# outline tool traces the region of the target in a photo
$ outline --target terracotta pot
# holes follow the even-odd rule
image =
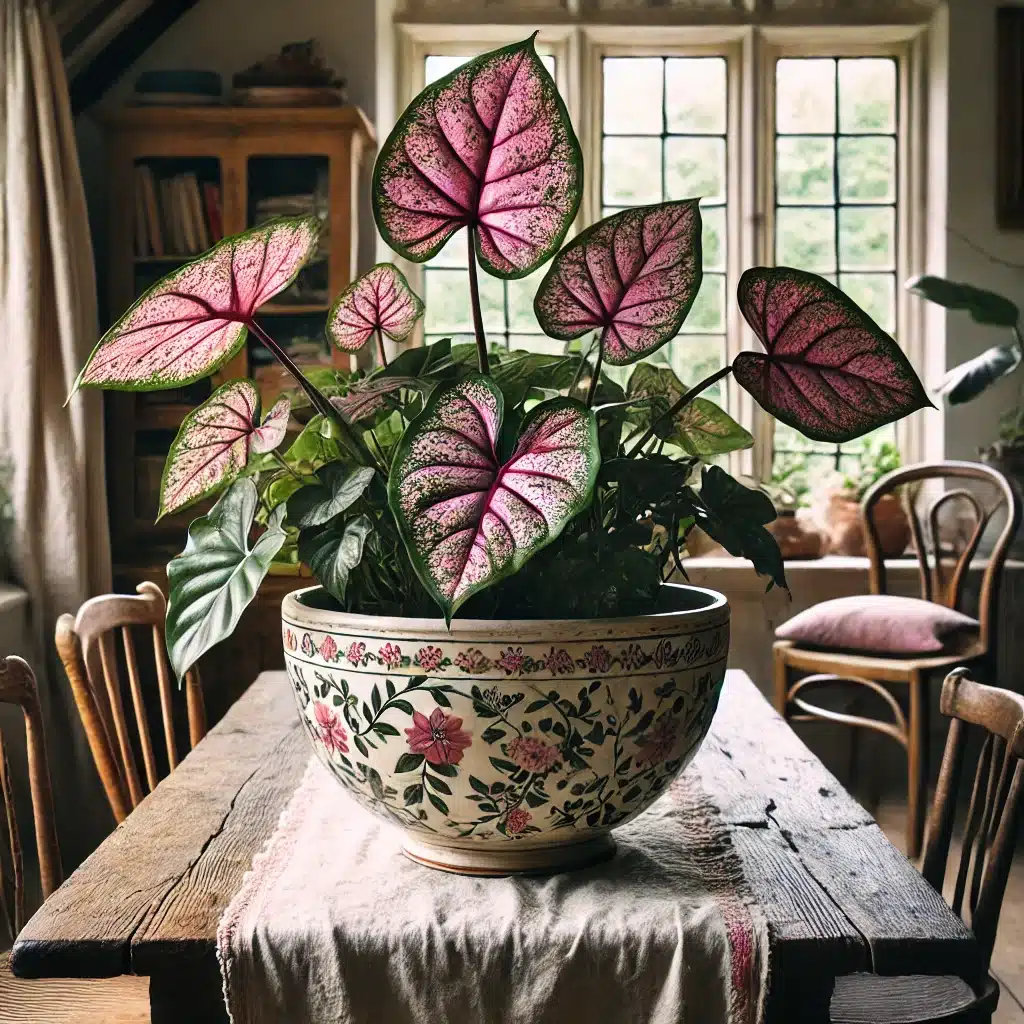
[[[822,557],[825,545],[825,538],[822,534],[807,517],[798,515],[789,509],[778,513],[778,517],[765,527],[774,536],[784,559],[812,559]]]
[[[645,810],[692,759],[710,726],[724,678],[729,641],[729,606],[723,595],[696,587],[665,585],[661,613],[629,618],[594,620],[453,620],[450,632],[442,620],[376,617],[335,611],[320,587],[289,593],[281,603],[285,660],[302,722],[318,757],[356,801],[405,830],[405,855],[430,866],[461,873],[485,875],[558,871],[594,863],[615,851],[609,831]]]
[[[860,502],[845,492],[834,492],[829,498],[825,518],[829,533],[829,553],[853,556],[865,556],[866,544],[860,514]],[[895,494],[886,494],[874,506],[874,520],[878,533],[882,557],[893,558],[903,554],[911,540],[911,529],[899,496]]]

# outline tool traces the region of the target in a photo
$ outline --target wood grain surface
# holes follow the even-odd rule
[[[301,733],[285,673],[264,673],[212,731],[51,898],[27,925],[12,953],[12,969],[22,977],[100,977],[127,973],[150,974],[153,1020],[225,1021],[215,954],[216,925],[256,854],[270,835],[309,758],[308,742]],[[977,946],[969,931],[767,703],[743,672],[729,672],[719,709],[697,762],[706,787],[728,825],[751,887],[767,921],[772,941],[768,1021],[825,1021],[834,977],[861,969],[882,973],[954,973],[974,982],[980,969]]]

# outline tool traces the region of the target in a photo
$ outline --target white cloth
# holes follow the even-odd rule
[[[726,830],[707,800],[695,765],[643,816],[616,831],[618,854],[602,866],[548,877],[484,879],[447,874],[416,865],[400,855],[401,834],[357,805],[314,760],[272,835],[219,924],[218,945],[227,1005],[234,1024],[293,1022],[353,1024],[566,1024],[577,1021],[604,1024],[753,1024],[761,1019],[767,972],[768,928],[751,897]]]

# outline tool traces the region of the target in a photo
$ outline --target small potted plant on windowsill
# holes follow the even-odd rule
[[[785,584],[780,551],[765,526],[776,514],[766,494],[744,487],[710,459],[752,443],[751,436],[701,393],[730,373],[767,411],[815,439],[841,443],[929,404],[919,380],[895,343],[838,289],[812,274],[785,268],[747,270],[738,284],[738,306],[766,350],[746,353],[691,387],[642,361],[676,336],[702,282],[701,221],[697,198],[616,212],[562,244],[578,210],[583,176],[581,152],[562,101],[530,39],[481,56],[427,88],[403,115],[376,159],[373,200],[377,225],[388,244],[406,260],[425,262],[460,231],[467,240],[475,344],[410,348],[388,363],[382,339],[407,340],[424,307],[395,265],[378,264],[341,295],[328,317],[327,335],[344,352],[374,345],[379,364],[366,374],[337,374],[323,389],[304,377],[255,317],[260,305],[287,286],[316,248],[317,222],[282,219],[221,243],[150,290],[100,339],[77,384],[140,391],[179,386],[214,372],[253,334],[293,375],[316,413],[287,451],[279,452],[290,410],[286,397],[261,418],[256,388],[247,380],[228,381],[186,419],[167,459],[161,494],[162,515],[221,491],[215,508],[191,524],[186,550],[170,562],[167,640],[178,675],[232,631],[274,559],[294,549],[322,586],[288,595],[282,609],[285,656],[300,715],[316,754],[354,798],[405,829],[408,855],[435,866],[486,874],[564,868],[610,854],[610,829],[643,811],[690,760],[710,725],[725,672],[729,606],[715,592],[666,583],[695,524],[780,586]],[[485,341],[477,267],[499,278],[521,278],[549,261],[534,307],[544,332],[568,345],[564,356],[496,352]],[[603,368],[636,364],[623,388]],[[572,354],[569,344],[590,336],[589,352]]]

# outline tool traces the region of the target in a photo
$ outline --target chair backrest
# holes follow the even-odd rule
[[[957,799],[963,771],[969,727],[979,727],[985,735],[973,784],[951,907],[972,927],[981,948],[986,970],[992,953],[1000,911],[1015,846],[1018,821],[1024,796],[1024,695],[974,682],[967,669],[957,669],[946,678],[941,695],[941,711],[952,718],[928,828],[922,863],[922,874],[941,894],[951,843]]]
[[[75,617],[65,614],[56,623],[56,645],[66,671],[95,762],[116,820],[120,822],[157,784],[161,774],[149,722],[132,629],[144,627],[152,642],[167,770],[174,770],[179,760],[175,736],[173,686],[163,635],[166,603],[157,584],[147,581],[138,585],[138,595],[102,595],[84,603]],[[205,706],[196,668],[185,675],[184,685],[190,747],[194,747],[206,733]],[[116,640],[119,631],[135,726],[135,740],[143,763],[145,783],[140,779],[125,709]]]
[[[982,578],[979,598],[980,646],[988,652],[994,648],[995,615],[1006,557],[1021,520],[1022,508],[1020,496],[1002,473],[982,463],[948,461],[939,463],[921,463],[899,469],[880,479],[864,496],[861,508],[869,565],[870,593],[886,594],[886,572],[874,514],[880,498],[902,487],[902,503],[910,524],[913,546],[918,562],[922,598],[960,611],[966,573],[984,532],[999,509],[1006,508],[1006,521],[993,546]],[[981,488],[953,487],[932,498],[922,518],[915,500],[917,488],[905,486],[928,480],[969,481],[986,485]],[[940,533],[941,516],[957,506],[965,511],[969,534],[959,543],[943,538]]]
[[[11,656],[0,660],[0,704],[18,705],[23,711],[29,780],[42,894],[45,899],[62,882],[62,869],[57,841],[50,780],[36,679],[29,665],[21,657]],[[0,912],[13,939],[25,924],[25,891],[22,847],[15,809],[10,767],[2,736],[0,734],[0,786],[5,814],[4,837],[0,839],[6,847],[7,858],[0,856]],[[5,859],[10,873],[4,870]]]

